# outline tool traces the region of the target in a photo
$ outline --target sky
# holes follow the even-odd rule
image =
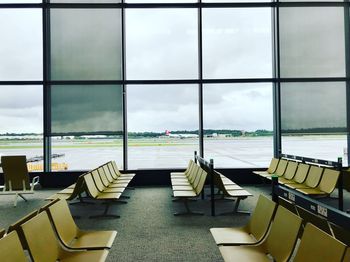
[[[197,10],[185,9],[166,10],[162,9],[128,9],[125,16],[126,54],[126,77],[131,80],[160,79],[166,80],[181,79],[197,79],[198,73]],[[116,10],[62,10],[52,10],[51,32],[52,78],[58,80],[117,80],[121,78],[120,12]],[[205,79],[228,78],[271,78],[272,72],[271,10],[267,8],[252,8],[218,9],[213,8],[203,10],[203,75]],[[281,36],[282,74],[289,76],[300,75],[299,65],[309,68],[308,74],[330,72],[330,76],[342,76],[344,66],[342,20],[332,18],[339,16],[339,9],[332,10],[326,19],[322,10],[315,10],[311,20],[305,26],[302,22],[311,15],[307,8],[302,12],[296,10],[285,15],[286,19],[281,23],[281,27],[292,32]],[[198,130],[198,85],[155,85],[151,86],[127,85],[128,130],[132,132],[176,130]],[[234,129],[252,131],[259,129],[272,130],[272,83],[248,83],[244,84],[208,84],[203,86],[204,112],[204,129]],[[42,80],[42,55],[41,10],[26,10],[0,9],[0,33],[2,37],[0,44],[0,80]],[[116,92],[109,96],[105,91],[100,97],[88,91],[81,97],[78,92],[65,92],[57,86],[54,92],[53,125],[54,130],[79,130],[106,131],[122,129],[121,107],[112,105],[114,100],[120,106],[121,98],[120,87],[114,86]],[[8,124],[0,126],[0,133],[13,132],[42,132],[42,86],[0,86],[0,121]],[[292,127],[296,123],[288,109],[283,112]],[[317,112],[320,106],[306,108],[312,113]],[[285,108],[295,108],[297,103],[289,102]],[[315,36],[310,34],[315,24],[320,25],[316,27]],[[328,40],[319,47],[314,42]],[[323,25],[328,26],[325,34],[321,33]],[[344,90],[340,87],[337,94],[341,95]],[[296,21],[293,28],[289,20]],[[78,113],[83,108],[86,113]],[[337,112],[344,110],[337,108]]]

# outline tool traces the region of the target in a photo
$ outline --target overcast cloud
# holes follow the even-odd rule
[[[127,79],[198,79],[197,10],[185,9],[164,10],[160,9],[128,9],[126,13],[126,33]],[[205,78],[272,78],[271,8],[237,9],[208,9],[203,11],[203,57]],[[108,79],[120,79],[120,32],[119,13],[115,10],[63,10],[53,10],[52,23],[52,74],[55,79],[67,80],[79,78],[83,80]],[[129,85],[127,89],[128,93],[128,130],[132,131],[197,130],[198,126],[198,85],[181,85],[141,86]],[[204,128],[212,128],[248,130],[265,129],[272,130],[272,84],[238,84],[204,85]],[[22,10],[0,9],[0,32],[3,37],[0,43],[0,80],[42,80],[42,70],[41,10]],[[325,60],[320,60],[316,67],[313,62],[327,50],[328,45],[335,46],[334,51],[326,52],[325,59],[331,64],[322,68],[323,72],[332,67],[331,76],[337,76],[343,73],[344,60],[342,27],[334,32],[331,37],[324,35],[316,40],[329,39],[318,48],[314,41],[308,42],[310,30],[325,17],[315,19],[302,31],[303,23],[296,23],[294,29],[287,29],[291,25],[280,23],[297,38],[282,38],[281,47],[286,51],[292,50],[288,56],[281,56],[286,62],[281,64],[284,71],[290,76],[303,76],[298,61],[305,57],[303,65],[311,70],[311,74],[323,66]],[[106,104],[120,103],[120,94],[106,98],[96,97],[83,99],[73,96],[73,102],[69,102],[69,91],[68,96],[57,101],[58,106],[54,110],[56,130],[74,129],[78,126],[90,131],[105,130],[114,130],[121,127],[121,114],[120,107],[109,108]],[[12,87],[2,87],[2,94],[0,100],[0,114],[2,122],[7,124],[1,125],[0,132],[42,132],[42,96],[41,87]],[[337,21],[331,25],[332,29],[343,21]],[[286,18],[297,20],[292,14]],[[322,32],[317,30],[310,38]],[[81,110],[87,110],[90,114],[83,114]],[[97,104],[106,103],[99,109]],[[291,118],[287,114],[284,119]]]

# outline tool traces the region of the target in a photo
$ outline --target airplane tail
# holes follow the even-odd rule
[[[170,131],[169,130],[165,130],[165,135],[168,136],[170,135]]]

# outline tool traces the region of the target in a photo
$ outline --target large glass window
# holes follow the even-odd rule
[[[0,123],[2,123],[0,126],[0,155],[26,155],[28,161],[33,162],[28,165],[30,171],[42,171],[43,147],[43,93],[42,86],[0,86]],[[32,168],[32,165],[35,159],[40,161],[35,162],[37,168]]]
[[[203,91],[204,97],[204,154],[206,158],[213,158],[216,167],[246,167],[251,168],[267,166],[273,154],[273,128],[272,89],[272,84],[268,83],[251,83],[249,84],[210,84],[204,85]]]
[[[1,37],[0,46],[0,80],[20,81],[35,80],[43,80],[43,67],[42,44],[42,9],[0,9],[0,33]]]
[[[50,15],[51,35],[51,80],[120,80],[122,76],[121,61],[121,11],[117,9],[51,9]]]
[[[51,125],[53,156],[58,156],[52,159],[52,168],[54,171],[63,169],[72,170],[78,170],[91,169],[111,160],[115,160],[122,165],[122,149],[123,120],[122,103],[123,99],[122,94],[122,87],[118,85],[61,85],[59,86],[52,86],[51,91]]]
[[[126,69],[127,79],[194,79],[198,78],[198,28],[197,9],[131,9],[126,11]]]
[[[204,78],[272,78],[272,45],[271,8],[223,8],[217,9],[213,8],[203,9],[203,72]]]
[[[286,8],[280,8],[280,55],[281,77],[345,77],[345,55],[344,22],[344,9],[341,7],[290,7]]]
[[[326,82],[304,83],[283,83],[281,86],[281,117],[282,139],[282,153],[298,155],[336,161],[338,157],[344,157],[345,161],[347,157],[346,128],[346,90],[344,82]]]
[[[130,85],[127,87],[128,95],[128,151],[129,160],[128,164],[130,169],[141,168],[158,168],[181,167],[187,166],[189,159],[193,159],[194,150],[198,150],[198,85]]]

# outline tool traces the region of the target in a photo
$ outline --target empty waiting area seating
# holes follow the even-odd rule
[[[117,233],[116,231],[84,231],[78,228],[73,219],[66,201],[64,200],[59,200],[47,208],[46,211],[48,213],[57,234],[61,242],[66,247],[70,249],[102,249],[111,248],[112,245]]]
[[[197,165],[195,165],[191,170],[190,174],[184,178],[172,179],[173,196],[179,200],[183,202],[186,210],[185,212],[176,213],[173,215],[202,215],[203,213],[194,212],[190,210],[188,205],[188,201],[192,198],[199,196],[203,189],[207,175],[207,172]]]
[[[276,203],[264,196],[260,195],[254,211],[249,221],[245,226],[233,228],[234,227],[220,228],[211,228],[210,230],[215,241],[217,245],[248,245],[257,244],[263,240],[267,233],[269,229],[276,207]]]
[[[29,248],[29,252],[31,257],[33,261],[43,262],[68,261],[105,261],[108,254],[108,250],[84,250],[74,251],[63,248],[56,236],[51,224],[48,216],[46,212],[41,212],[33,218],[28,221],[21,226],[26,240]]]
[[[220,246],[219,249],[225,261],[241,261],[239,262],[248,261],[271,261],[269,257],[273,258],[275,262],[287,261],[291,256],[298,238],[298,234],[301,226],[302,220],[301,218],[279,205],[272,223],[270,231],[264,241],[257,245],[253,246]]]

